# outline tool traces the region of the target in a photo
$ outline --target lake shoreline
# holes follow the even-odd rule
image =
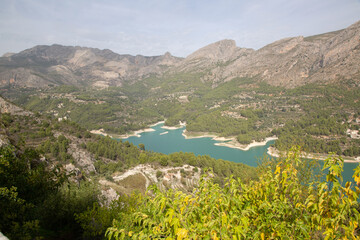
[[[145,128],[147,129],[143,129],[135,131],[131,133],[120,135],[116,135],[115,137],[117,138],[126,139],[130,137],[141,137],[141,135],[139,134],[146,132],[150,132],[157,131],[152,128]]]
[[[90,130],[90,133],[98,135],[107,136],[113,137],[112,136],[106,133],[104,129],[100,128],[102,129],[94,130]]]
[[[164,121],[159,121],[159,122],[149,125],[149,127],[147,128],[142,129],[134,131],[124,134],[119,135],[115,134],[111,135],[107,133],[106,133],[104,129],[92,130],[89,132],[91,133],[99,135],[108,136],[112,138],[126,139],[130,137],[141,137],[140,133],[149,132],[157,131],[152,128],[160,124],[164,124],[166,122]],[[186,122],[184,123],[180,122],[180,126],[178,127],[173,127],[163,126],[160,128],[171,130],[175,130],[183,127],[186,126]]]
[[[237,141],[235,137],[220,137],[214,133],[194,132],[188,132],[185,128],[182,133],[185,139],[208,138],[212,138],[212,140],[219,141],[213,145],[237,149],[244,151],[248,151],[250,149],[254,147],[260,146],[264,146],[270,141],[278,139],[276,136],[265,138],[265,140],[260,142],[253,141],[253,142],[247,145],[241,144]],[[140,133],[148,132],[152,132],[157,130],[151,128],[163,123],[164,125],[165,121],[160,121],[149,126],[149,128],[142,129],[125,134],[119,135],[111,135],[106,133],[104,129],[92,130],[91,129],[90,133],[96,134],[104,136],[108,136],[112,138],[125,139],[132,137],[141,137]],[[325,160],[328,156],[327,154],[309,153],[303,152],[301,157],[305,158],[321,160]],[[272,146],[267,148],[267,155],[274,157],[280,157],[283,153],[274,147]],[[360,157],[349,157],[341,156],[346,163],[360,163]],[[186,127],[186,122],[184,123],[180,122],[180,125],[172,127],[165,126],[160,127],[167,130],[175,130],[180,129]],[[167,134],[169,132],[165,132],[159,135]]]
[[[239,149],[244,151],[248,151],[250,148],[260,146],[264,146],[270,141],[272,141],[278,139],[277,137],[267,137],[269,138],[265,138],[265,140],[260,142],[253,141],[253,142],[247,145],[241,144],[234,138],[232,141],[228,142],[218,143],[213,144],[217,146],[222,146],[227,147]]]
[[[328,158],[330,156],[326,154],[312,153],[310,153],[302,152],[301,155],[302,158],[314,159],[319,160],[324,160]],[[279,157],[284,155],[284,152],[279,151],[279,150],[274,147],[269,147],[267,151],[267,154],[273,157]],[[344,162],[349,163],[359,163],[360,161],[360,160],[357,160],[357,158],[341,156],[344,160]]]
[[[165,121],[160,121],[158,122],[153,124],[149,126],[150,128],[153,127],[157,126],[157,125],[165,123]]]
[[[179,121],[179,125],[173,126],[164,126],[160,127],[163,129],[170,130],[182,129],[180,128],[186,127],[186,122],[183,122]],[[162,122],[165,123],[165,121]]]
[[[247,151],[253,147],[264,146],[270,141],[278,139],[276,136],[266,138],[264,141],[258,142],[254,141],[247,145],[241,144],[237,141],[235,137],[220,137],[214,133],[194,132],[188,132],[185,128],[182,132],[182,136],[186,139],[207,138],[211,138],[211,139],[220,142],[214,143],[214,145],[237,149],[244,151]],[[164,125],[165,121],[160,121],[149,126],[149,128],[145,128],[125,134],[119,135],[111,135],[106,133],[104,129],[92,130],[89,132],[91,133],[104,136],[108,136],[112,138],[121,139],[126,139],[130,137],[141,137],[140,133],[148,132],[152,132],[157,130],[151,128],[163,123]],[[309,153],[303,152],[301,157],[310,159],[325,160],[328,156],[327,154]],[[272,146],[267,148],[267,154],[272,157],[281,157],[284,153]],[[341,156],[346,163],[360,163],[360,157],[349,157]],[[186,123],[181,123],[180,121],[180,125],[175,127],[162,126],[161,128],[168,130],[175,130],[180,129],[186,127]],[[167,134],[169,132],[165,132],[159,135]]]
[[[220,137],[214,133],[194,132],[188,132],[185,128],[181,134],[186,138],[184,139],[207,138],[212,138],[212,140],[219,141],[213,145],[220,146],[238,149],[244,151],[248,151],[251,147],[264,146],[270,141],[275,140],[278,138],[276,137],[267,137],[264,141],[258,142],[254,141],[247,145],[241,144],[237,141],[235,137]],[[159,122],[149,125],[149,128],[142,129],[128,133],[120,135],[111,135],[105,132],[104,129],[92,130],[90,131],[91,133],[106,136],[108,136],[112,138],[125,139],[132,137],[141,137],[140,133],[148,132],[152,132],[157,130],[151,128],[163,123],[164,125],[165,121],[159,121]],[[162,129],[171,130],[175,130],[180,129],[186,127],[186,122],[180,122],[178,126],[161,126]],[[161,134],[162,135],[168,133],[168,132]]]
[[[151,132],[156,131],[152,128],[144,128],[146,129],[142,129],[131,132],[125,134],[117,135],[115,134],[111,135],[105,132],[104,129],[92,130],[89,132],[91,133],[99,135],[108,136],[112,138],[126,139],[130,137],[141,137],[141,135],[140,134],[144,132]],[[156,125],[161,123],[162,122],[158,123],[150,126],[156,126]]]
[[[186,139],[202,138],[207,137],[211,138],[216,141],[221,141],[218,143],[214,143],[214,145],[238,149],[245,151],[248,151],[250,148],[260,146],[264,146],[270,141],[278,139],[275,136],[266,138],[264,139],[266,140],[259,142],[253,141],[252,143],[245,145],[246,144],[241,144],[237,141],[235,137],[220,137],[214,134],[210,133],[203,133],[199,132],[193,133],[195,132],[189,132],[185,129],[182,134],[185,138]]]

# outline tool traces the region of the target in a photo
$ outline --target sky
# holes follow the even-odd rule
[[[234,39],[238,47],[258,49],[272,42],[286,37],[307,36],[343,29],[360,20],[360,0],[207,0],[60,0],[0,0],[0,56],[8,52],[18,52],[36,45],[47,45],[58,44],[72,46],[94,47],[101,49],[109,49],[120,54],[142,55],[149,56],[161,55],[167,52],[180,57],[185,57],[200,48],[217,41],[225,39]]]

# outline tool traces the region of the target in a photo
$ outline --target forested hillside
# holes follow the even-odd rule
[[[11,239],[272,239],[359,239],[359,220],[360,167],[355,168],[354,183],[342,183],[343,159],[355,161],[360,157],[360,76],[359,68],[360,44],[360,21],[345,29],[309,37],[298,37],[282,39],[257,50],[240,48],[231,40],[223,40],[204,47],[184,58],[177,58],[168,53],[153,57],[121,55],[108,50],[57,45],[39,46],[0,58],[0,231]],[[168,127],[186,122],[186,136],[211,135],[222,136],[231,147],[240,147],[275,136],[275,148],[285,154],[276,159],[262,158],[257,168],[238,163],[180,152],[167,155],[150,151],[144,144],[135,145],[120,138],[122,134],[127,134],[163,120]],[[330,154],[321,169],[319,161],[300,159],[300,149],[308,153],[317,153],[322,157]],[[91,135],[91,129],[111,136]],[[321,175],[325,170],[326,180]]]
[[[344,237],[356,239],[358,235],[359,209],[357,200],[360,192],[359,188],[349,183],[342,185],[341,174],[344,160],[332,155],[325,161],[324,170],[327,174],[325,183],[320,176],[318,161],[300,160],[298,149],[292,149],[286,157],[275,160],[265,159],[257,170],[259,174],[249,175],[253,168],[242,165],[204,157],[196,157],[192,154],[176,153],[168,156],[144,151],[126,142],[118,142],[106,137],[94,136],[75,124],[67,121],[55,122],[40,116],[14,116],[7,114],[1,114],[2,140],[0,159],[0,179],[1,209],[0,230],[11,239],[32,239],[39,236],[48,239],[68,238],[99,239],[126,239],[130,238],[141,239],[170,237],[180,239],[198,238],[221,239],[263,239],[288,237],[320,239],[333,239]],[[185,162],[203,169],[210,165],[215,170],[205,171],[199,185],[190,192],[167,189],[160,190],[155,184],[146,194],[138,192],[131,195],[123,195],[109,205],[102,205],[101,191],[103,187],[95,181],[111,175],[106,175],[143,162],[150,162],[156,165],[180,165]],[[71,162],[81,169],[81,165],[68,151],[71,144],[75,141],[74,137],[83,141],[80,148],[86,148],[102,161],[94,162],[95,172],[87,173],[85,167],[80,175],[66,171],[64,164]],[[360,170],[357,166],[354,176],[356,184],[360,183]],[[63,133],[56,137],[52,136],[53,131]],[[223,182],[224,177],[231,177]],[[26,128],[19,128],[20,124]]]
[[[210,168],[214,169],[214,180],[222,185],[226,176],[234,175],[247,182],[258,177],[255,168],[241,164],[220,160],[216,160],[207,156],[196,156],[191,153],[176,153],[168,155],[146,151],[144,146],[137,147],[128,142],[117,141],[109,138],[91,134],[75,123],[67,120],[61,121],[36,114],[23,114],[17,110],[16,115],[5,113],[0,113],[0,196],[1,207],[0,231],[11,239],[33,239],[38,236],[47,239],[58,239],[97,238],[102,239],[107,228],[120,211],[125,211],[119,204],[127,204],[131,202],[131,197],[126,195],[134,191],[143,192],[143,186],[130,184],[131,188],[128,187],[129,181],[138,181],[143,177],[135,175],[130,175],[129,179],[119,180],[113,179],[131,168],[140,164],[147,164],[157,169],[158,186],[168,186],[165,190],[172,187],[171,183],[165,184],[162,167],[178,167],[176,171],[181,173],[181,185],[177,184],[183,192],[192,191],[194,185],[187,185],[193,174],[203,169]],[[108,193],[111,188],[116,189],[118,195],[122,196],[118,202],[110,205]],[[94,230],[91,223],[94,211],[99,215],[95,217],[99,224]],[[192,173],[181,167],[187,164],[194,166]]]
[[[357,186],[354,191],[349,182],[345,187],[340,186],[343,160],[334,156],[327,159],[323,168],[327,170],[326,182],[308,181],[302,182],[302,174],[309,170],[297,156],[297,150],[293,149],[286,158],[273,165],[274,169],[269,166],[264,167],[260,179],[246,184],[239,179],[228,178],[224,188],[213,182],[210,176],[203,176],[199,187],[191,194],[186,194],[170,190],[164,193],[155,187],[150,189],[149,195],[140,198],[130,207],[128,211],[119,215],[107,231],[106,236],[110,239],[158,239],[162,238],[175,239],[341,239],[358,239],[359,206],[357,201],[360,190]],[[360,168],[358,167],[354,175],[355,179],[359,184]]]
[[[238,48],[233,40],[223,40],[201,48],[184,59],[174,57],[168,54],[152,57],[120,55],[108,50],[104,50],[56,45],[48,46],[37,46],[13,55],[0,58],[0,89],[3,96],[30,110],[61,119],[70,119],[88,130],[104,129],[107,134],[123,134],[140,129],[159,121],[166,119],[166,125],[172,126],[177,125],[179,121],[186,122],[188,134],[207,133],[230,138],[244,145],[275,135],[279,138],[275,146],[281,151],[295,144],[302,146],[306,151],[326,154],[332,151],[348,157],[356,157],[360,154],[358,146],[359,134],[359,72],[358,68],[359,50],[359,21],[345,29],[334,32],[307,37],[286,38],[270,44],[258,50]]]
[[[89,130],[102,129],[111,134],[123,134],[146,127],[155,122],[166,119],[165,125],[178,125],[180,121],[187,123],[186,129],[188,134],[199,133],[206,133],[226,137],[232,137],[242,144],[250,144],[253,140],[260,141],[271,136],[277,136],[276,147],[280,150],[284,150],[294,145],[300,145],[305,151],[326,154],[333,152],[350,157],[359,156],[359,136],[349,134],[349,131],[358,131],[360,124],[360,103],[357,99],[360,95],[360,88],[350,81],[345,81],[340,84],[317,85],[313,84],[291,89],[270,86],[265,83],[257,82],[252,79],[236,79],[213,88],[199,81],[198,75],[180,75],[176,77],[153,78],[144,80],[132,85],[128,85],[121,88],[109,88],[105,90],[78,89],[70,86],[63,86],[40,91],[19,90],[15,91],[10,90],[5,94],[30,110],[39,112],[62,119],[71,119]],[[158,87],[148,89],[149,85]]]

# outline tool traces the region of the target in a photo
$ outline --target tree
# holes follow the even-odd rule
[[[144,151],[145,149],[145,145],[142,143],[139,144],[139,149]]]
[[[356,207],[360,189],[355,186],[355,190],[351,188],[351,183],[347,183],[344,188],[340,185],[343,162],[341,158],[330,156],[325,162],[323,170],[328,172],[326,182],[322,182],[316,185],[311,182],[305,185],[299,181],[299,165],[302,161],[297,150],[293,149],[283,161],[277,163],[274,170],[269,166],[261,175],[258,181],[251,181],[246,184],[239,179],[228,178],[225,187],[221,187],[213,181],[211,172],[201,178],[199,187],[191,194],[172,190],[162,191],[155,185],[150,188],[151,194],[146,195],[139,201],[132,212],[120,213],[106,233],[107,239],[160,239],[164,238],[175,239],[314,239],[358,239],[357,229],[360,214]],[[358,166],[354,175],[355,181],[360,185],[360,166]]]
[[[39,155],[35,150],[27,149],[22,153],[19,152],[15,154],[15,147],[0,147],[0,206],[0,230],[11,239],[32,239],[40,234],[40,221],[41,217],[38,210],[42,203],[51,195],[57,192],[58,188],[61,185],[63,177],[54,171],[47,171],[43,163],[39,161]]]

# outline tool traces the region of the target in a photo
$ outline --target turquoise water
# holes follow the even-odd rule
[[[145,132],[140,134],[141,137],[134,136],[122,140],[124,141],[128,141],[136,145],[143,143],[146,150],[150,150],[167,154],[175,152],[192,152],[196,155],[208,155],[216,159],[222,159],[246,164],[252,166],[257,166],[258,160],[267,155],[267,148],[275,141],[270,141],[264,146],[259,146],[251,148],[247,151],[243,151],[239,149],[213,145],[218,142],[209,137],[203,138],[186,139],[182,134],[184,128],[173,130],[162,129],[163,124],[159,124],[152,127],[155,131],[151,132]],[[348,181],[352,181],[353,169],[358,165],[355,163],[345,163],[343,177],[345,182]],[[164,134],[165,132],[169,133]]]

